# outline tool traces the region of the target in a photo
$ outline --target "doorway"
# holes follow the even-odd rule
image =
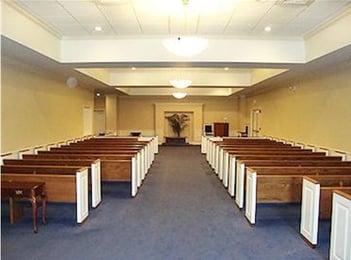
[[[103,109],[99,110],[94,110],[93,128],[94,134],[96,134],[105,133],[106,129],[106,125],[105,110],[101,110]]]
[[[260,128],[261,120],[261,110],[259,109],[253,109],[251,112],[251,129],[250,136],[255,137],[256,137],[260,136],[261,126]]]
[[[91,135],[93,131],[93,112],[91,107],[88,106],[84,106],[86,107],[83,107],[83,136]]]

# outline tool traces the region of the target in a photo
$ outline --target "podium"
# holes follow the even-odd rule
[[[229,123],[223,122],[216,122],[212,125],[214,125],[214,136],[227,137],[229,136]]]

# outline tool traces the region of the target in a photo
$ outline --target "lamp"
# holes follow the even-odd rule
[[[183,79],[178,80],[174,79],[176,80],[171,80],[169,81],[172,86],[176,88],[182,89],[186,88],[190,86],[192,82],[191,80]]]
[[[167,50],[172,53],[178,56],[187,57],[191,57],[199,54],[207,48],[208,40],[200,37],[192,36],[188,36],[185,34],[184,36],[180,36],[168,38],[163,40],[162,43]],[[184,12],[184,31],[186,32],[187,30],[187,14]],[[185,11],[186,11],[185,6],[186,8],[190,0],[182,0],[184,8],[184,11]]]
[[[177,37],[164,39],[162,42],[165,48],[172,53],[178,56],[187,57],[191,57],[199,54],[205,50],[207,48],[208,40],[203,38],[192,36],[179,36]]]
[[[172,93],[172,96],[178,99],[182,99],[186,97],[187,94],[183,92],[174,92],[176,93]]]

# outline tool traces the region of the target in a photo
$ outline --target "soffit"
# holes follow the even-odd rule
[[[214,1],[202,0],[190,0],[188,10],[184,11],[180,0],[169,1],[161,0],[34,0],[11,0],[26,13],[34,17],[63,40],[120,39],[131,39],[161,37],[167,37],[171,35],[192,34],[214,38],[223,39],[227,38],[244,39],[302,40],[307,35],[311,34],[326,23],[332,20],[351,6],[351,0],[320,0],[308,1],[305,5],[303,0],[221,0]],[[296,66],[291,64],[278,64],[259,62],[246,64],[238,62],[195,62],[188,59],[185,63],[169,61],[153,63],[137,60],[132,62],[94,63],[83,62],[76,65],[81,74],[96,80],[113,88],[117,87],[120,91],[127,90],[125,94],[138,95],[146,94],[145,87],[150,87],[149,92],[153,91],[155,86],[169,89],[166,78],[167,73],[173,75],[177,71],[174,67],[181,67],[197,78],[197,82],[193,87],[198,89],[203,87],[202,92],[197,90],[197,94],[211,95],[210,88],[218,88],[218,93],[233,93],[250,86],[250,82],[256,84]],[[244,83],[233,79],[242,74],[244,70],[249,83]],[[221,79],[220,84],[214,87],[212,81],[207,81],[205,74],[211,79]],[[136,80],[129,68],[137,66],[138,80]],[[255,69],[255,75],[264,74],[268,77],[252,79],[252,69]],[[105,78],[101,80],[93,70],[102,70]],[[270,73],[257,73],[262,68],[272,70]],[[263,30],[268,24],[273,29],[268,33]],[[102,26],[102,31],[96,31],[94,26]],[[223,72],[224,67],[229,67],[229,71]],[[73,61],[69,67],[73,68]],[[158,82],[153,81],[160,78]],[[149,84],[152,77],[152,84]]]

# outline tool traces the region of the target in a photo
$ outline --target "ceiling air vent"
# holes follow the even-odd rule
[[[303,6],[307,6],[311,4],[311,3],[315,1],[313,0],[277,0],[276,4],[279,5],[287,6],[288,5]]]
[[[111,6],[114,5],[118,5],[122,4],[126,2],[125,0],[95,0],[96,4],[101,5]]]

